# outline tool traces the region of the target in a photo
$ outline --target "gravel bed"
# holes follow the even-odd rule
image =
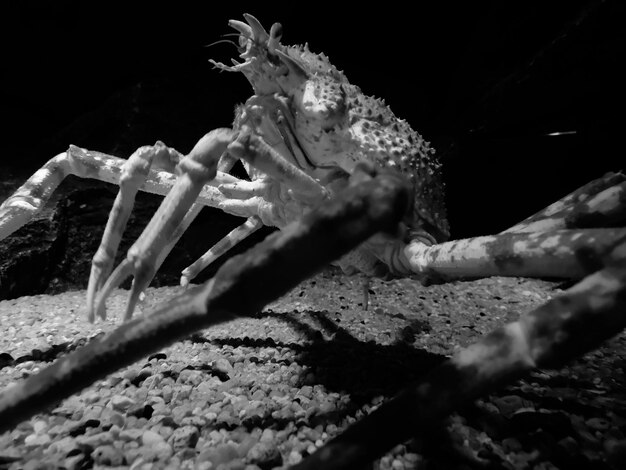
[[[406,280],[371,284],[370,309],[363,311],[361,277],[346,277],[330,269],[310,279],[254,317],[241,319],[198,333],[107,377],[49,410],[0,435],[0,469],[86,468],[281,469],[297,463],[324,443],[454,352],[501,324],[542,303],[561,290],[556,284],[537,280],[495,278],[423,288]],[[626,460],[626,338],[623,334],[561,371],[542,371],[462,410],[425,441],[414,440],[398,446],[372,466],[383,469],[480,468],[548,469],[553,468],[621,468]],[[33,374],[55,358],[114,328],[126,301],[126,291],[117,291],[109,301],[109,320],[92,325],[83,318],[84,291],[1,301],[0,389]],[[143,310],[175,294],[179,288],[149,289]]]

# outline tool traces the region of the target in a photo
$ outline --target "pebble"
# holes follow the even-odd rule
[[[158,431],[161,436],[166,440],[168,440],[172,435],[175,429],[169,426],[162,426]]]
[[[171,438],[171,444],[175,451],[181,450],[186,447],[190,447],[191,448],[195,447],[200,435],[198,428],[194,426],[186,425],[178,428],[173,431]]]
[[[145,430],[142,434],[141,439],[144,446],[149,447],[165,442],[164,438],[158,433],[150,430]]]
[[[225,374],[229,377],[231,377],[234,371],[232,364],[226,359],[222,357],[215,360],[213,364],[212,363],[212,368],[217,372]]]
[[[193,389],[194,388],[190,385],[185,384],[180,386],[176,388],[173,394],[172,400],[175,402],[181,402],[186,400],[190,396]]]
[[[145,367],[139,371],[133,380],[133,382],[137,385],[152,376],[153,372],[151,368],[149,367]]]
[[[302,455],[298,452],[294,450],[293,450],[289,453],[288,460],[288,465],[295,465],[301,462],[302,460]]]
[[[43,446],[48,445],[51,441],[51,437],[47,434],[42,433],[40,434],[34,433],[27,436],[24,441],[25,445],[30,447]]]
[[[169,443],[165,442],[161,442],[154,445],[150,448],[151,454],[153,454],[155,459],[163,461],[167,460],[174,452],[172,447]]]
[[[174,394],[172,386],[168,384],[167,384],[162,387],[162,397],[165,403],[169,403],[172,399]]]
[[[63,462],[63,467],[67,470],[81,470],[89,467],[93,465],[93,461],[91,457],[83,453],[79,453],[66,458]]]
[[[200,464],[201,463],[207,462],[212,464],[214,469],[221,464],[225,464],[239,457],[238,449],[233,443],[229,443],[227,444],[223,444],[216,446],[208,446],[200,452],[196,459],[196,463]]]
[[[268,428],[264,429],[260,437],[259,441],[265,443],[272,442],[274,439],[275,435],[273,430]]]
[[[595,430],[599,431],[603,431],[607,430],[610,426],[610,421],[606,420],[608,419],[597,417],[593,417],[595,418],[591,418],[586,421],[586,425]]]
[[[509,395],[505,396],[499,397],[494,397],[492,401],[496,406],[501,414],[508,418],[519,409],[524,406],[524,402],[522,398],[516,395]]]
[[[126,396],[122,395],[115,395],[110,399],[109,403],[112,408],[119,411],[124,411],[135,405],[136,402],[132,399]]]
[[[123,428],[125,423],[125,417],[121,414],[117,412],[110,409],[105,408],[102,412],[100,417],[101,419],[102,425],[114,425]]]
[[[82,435],[76,437],[76,441],[79,445],[94,448],[107,445],[112,444],[113,440],[113,436],[108,432],[101,432],[91,435]]]
[[[97,402],[101,399],[101,395],[99,392],[95,391],[91,391],[84,394],[82,396],[83,401],[87,404],[92,404]]]
[[[119,439],[126,442],[133,441],[137,441],[142,438],[144,432],[142,429],[132,428],[124,429],[120,431],[119,435]]]
[[[123,379],[123,378],[121,375],[117,374],[112,374],[107,380],[108,384],[110,387],[114,387],[120,383]]]
[[[176,383],[184,384],[188,384],[192,386],[196,386],[200,384],[203,380],[205,372],[197,370],[187,369],[181,371]]]
[[[172,410],[172,417],[175,422],[179,423],[186,417],[191,416],[192,412],[192,408],[190,404],[185,404],[174,407]]]
[[[279,467],[283,464],[283,460],[281,454],[275,445],[267,441],[263,441],[256,444],[247,452],[247,461],[252,464],[257,465],[262,468],[272,468]]]
[[[96,448],[91,454],[91,456],[96,464],[102,465],[113,466],[120,466],[124,464],[124,456],[122,452],[114,447],[110,445],[104,445]]]
[[[48,427],[48,425],[45,421],[39,420],[33,424],[33,430],[36,434],[40,434],[44,432]]]
[[[50,452],[54,453],[58,453],[63,455],[67,455],[71,452],[79,448],[77,442],[72,436],[66,436],[50,444],[49,448]]]

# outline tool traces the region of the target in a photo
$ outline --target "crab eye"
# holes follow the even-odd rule
[[[271,48],[275,47],[280,40],[282,36],[283,28],[282,30],[282,25],[279,23],[274,23],[271,28],[270,31],[270,35],[269,44]]]
[[[270,62],[273,66],[278,67],[282,65],[282,63],[278,55],[274,53],[270,50],[268,48],[267,55],[268,62]]]

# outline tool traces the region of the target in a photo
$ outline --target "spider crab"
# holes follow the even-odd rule
[[[500,234],[449,242],[439,161],[426,141],[379,100],[365,95],[322,55],[314,54],[306,47],[281,45],[282,26],[274,24],[268,33],[252,15],[245,15],[246,22],[229,21],[238,34],[241,61],[228,65],[212,62],[220,70],[244,73],[253,87],[254,95],[237,108],[233,128],[213,130],[201,138],[187,157],[159,142],[139,149],[126,160],[74,147],[50,160],[0,207],[0,238],[6,237],[28,221],[67,174],[100,179],[120,186],[100,247],[94,258],[87,293],[87,313],[90,319],[106,316],[105,299],[127,276],[134,275],[124,323],[112,333],[63,358],[45,370],[0,395],[0,430],[5,430],[54,401],[67,396],[112,371],[201,328],[256,311],[332,260],[348,272],[359,271],[371,276],[388,277],[409,276],[426,283],[492,276],[553,277],[580,280],[562,295],[459,352],[418,383],[404,391],[301,463],[302,468],[335,468],[365,463],[400,441],[427,429],[460,404],[537,367],[557,367],[619,332],[626,324],[626,229],[620,228],[626,218],[626,178],[620,172],[604,175]],[[247,219],[183,273],[182,284],[187,284],[202,268],[264,224],[282,229],[248,252],[230,260],[205,285],[193,287],[147,316],[131,319],[135,305],[166,255],[205,204]],[[167,194],[162,204],[119,268],[111,265],[138,190]],[[249,181],[231,176],[228,172],[239,159],[249,174]],[[383,437],[377,431],[381,425],[388,431]]]

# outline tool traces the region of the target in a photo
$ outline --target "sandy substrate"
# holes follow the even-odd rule
[[[402,281],[388,283],[372,282],[369,311],[363,311],[361,281],[358,277],[348,278],[329,270],[305,282],[253,318],[245,318],[201,332],[117,372],[0,436],[0,468],[137,468],[260,469],[284,468],[297,463],[338,433],[442,361],[447,356],[500,325],[537,306],[560,292],[557,284],[535,280],[498,278],[425,287]],[[452,415],[445,429],[426,442],[418,439],[399,445],[373,465],[375,469],[465,468],[578,468],[617,469],[626,462],[626,339],[623,334],[561,371],[541,371]],[[114,329],[124,305],[126,292],[118,291],[109,302],[109,321],[92,325],[83,318],[84,291],[51,296],[35,296],[0,302],[0,385],[1,389],[46,367],[46,363],[78,347],[97,334]],[[175,294],[178,288],[149,289],[145,309]]]

